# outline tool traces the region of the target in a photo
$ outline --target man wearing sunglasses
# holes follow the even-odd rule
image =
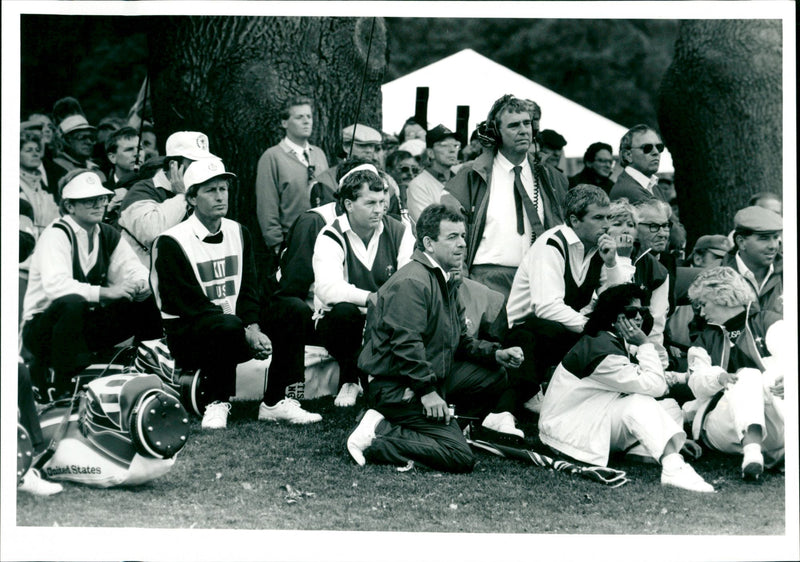
[[[40,236],[31,260],[29,282],[23,305],[22,341],[35,358],[30,367],[34,383],[44,395],[44,386],[52,386],[57,396],[70,389],[70,378],[95,361],[94,352],[108,349],[133,335],[141,340],[160,337],[161,329],[158,312],[150,292],[147,269],[115,228],[102,222],[112,192],[103,187],[101,179],[94,171],[74,170],[62,178],[61,201],[62,219],[53,222]],[[53,385],[50,384],[49,367],[53,370]]]
[[[462,148],[457,134],[440,124],[427,132],[426,138],[428,161],[426,168],[409,182],[407,197],[408,208],[411,218],[416,221],[424,208],[431,204],[438,204],[446,182],[450,180],[454,175],[451,169],[458,161],[458,151]]]
[[[63,141],[63,149],[52,161],[64,170],[59,179],[69,171],[82,168],[96,170],[105,182],[105,176],[100,172],[98,164],[91,159],[96,138],[96,128],[90,125],[85,117],[79,113],[65,117],[58,125],[58,130]]]
[[[624,197],[634,204],[645,199],[661,198],[660,191],[654,189],[658,182],[657,173],[660,162],[660,156],[665,147],[658,134],[650,126],[639,124],[628,130],[621,140],[619,152],[620,162],[624,168],[610,192],[610,199],[614,200]]]

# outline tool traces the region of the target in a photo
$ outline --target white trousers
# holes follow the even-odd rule
[[[727,389],[716,406],[705,418],[703,424],[703,435],[707,444],[719,451],[732,454],[742,454],[743,449],[741,441],[748,427],[756,425],[761,426],[763,434],[762,450],[766,467],[772,467],[784,459],[784,422],[782,414],[783,399],[773,396],[765,400],[761,373],[758,369],[744,368],[737,371],[738,381]]]
[[[682,428],[682,411],[674,399],[656,400],[652,397],[638,394],[633,394],[615,401],[608,413],[611,423],[610,448],[611,452],[628,450],[632,446],[637,445],[629,452],[652,457],[656,460],[660,459],[668,442],[678,433],[681,437],[677,447],[679,451],[686,439],[686,435]]]

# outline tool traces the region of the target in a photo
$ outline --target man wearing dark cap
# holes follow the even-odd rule
[[[265,359],[272,353],[272,342],[261,330],[264,315],[259,294],[251,238],[247,229],[237,222],[227,219],[229,181],[234,175],[226,171],[222,161],[216,158],[206,158],[190,163],[183,176],[186,189],[186,201],[194,210],[188,219],[166,231],[156,239],[153,250],[150,280],[160,310],[169,348],[179,368],[201,370],[197,396],[198,406],[205,409],[201,427],[208,429],[226,428],[230,408],[229,397],[235,394],[236,365],[252,358]],[[321,416],[304,411],[296,400],[284,399],[273,407],[273,421],[281,419],[295,423],[307,423],[321,420]],[[269,383],[280,385],[282,373],[270,373]]]
[[[750,283],[757,295],[761,308],[783,314],[783,275],[782,258],[779,252],[782,229],[782,217],[776,213],[759,206],[750,206],[738,211],[734,218],[734,236],[735,250],[728,253],[723,260],[722,265],[731,267],[737,271]]]
[[[697,240],[689,259],[689,265],[696,267],[703,268],[716,267],[722,264],[722,261],[726,254],[732,249],[732,244],[725,235],[704,235]]]
[[[569,186],[565,176],[552,168],[538,162],[528,153],[534,137],[534,121],[540,117],[531,101],[506,95],[494,102],[485,122],[479,129],[483,144],[491,147],[472,162],[471,166],[462,168],[445,186],[441,199],[442,203],[462,212],[466,218],[467,238],[466,266],[470,277],[501,293],[508,298],[514,276],[525,252],[537,237],[548,229],[564,223],[563,201]]]
[[[606,143],[596,142],[590,145],[585,152],[583,158],[584,168],[577,174],[569,178],[569,184],[570,188],[580,184],[585,184],[594,185],[599,187],[608,194],[613,186],[610,176],[614,167],[614,161],[612,153],[612,147]]]
[[[554,130],[547,129],[539,132],[537,136],[537,141],[539,145],[539,157],[541,162],[554,168],[563,174],[564,172],[560,165],[563,155],[563,149],[567,142],[565,138]]]
[[[408,208],[411,218],[416,221],[424,208],[431,204],[438,204],[445,184],[454,175],[450,168],[458,163],[458,152],[461,145],[456,134],[440,123],[426,134],[426,140],[428,159],[428,166],[409,183],[407,194]]]

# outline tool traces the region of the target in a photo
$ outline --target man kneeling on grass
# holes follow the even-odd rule
[[[377,304],[370,304],[364,345],[357,366],[369,375],[368,397],[371,407],[347,440],[347,449],[359,465],[369,462],[401,465],[414,461],[436,470],[455,472],[470,472],[476,460],[447,404],[454,404],[462,415],[484,419],[483,426],[522,437],[509,412],[490,412],[507,386],[506,374],[500,367],[518,367],[524,359],[520,348],[500,349],[500,345],[467,337],[464,315],[450,271],[461,267],[466,247],[464,217],[440,205],[431,205],[422,212],[417,223],[417,240],[411,263],[403,267],[377,291]]]
[[[199,398],[205,408],[201,426],[205,429],[225,428],[230,407],[229,397],[235,394],[236,365],[254,358],[265,359],[272,353],[271,341],[260,329],[264,314],[257,291],[257,282],[250,235],[245,227],[227,218],[229,182],[235,175],[227,172],[220,159],[206,158],[191,163],[183,174],[187,201],[194,211],[189,218],[166,231],[156,240],[152,257],[151,284],[160,308],[169,348],[177,364],[183,368],[200,369]],[[269,407],[265,402],[260,405],[259,420],[281,420],[293,423],[313,423],[321,420],[321,415],[304,411],[296,400],[286,398]],[[286,388],[285,373],[270,373],[268,385]]]

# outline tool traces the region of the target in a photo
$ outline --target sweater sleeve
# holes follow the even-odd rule
[[[283,241],[283,236],[280,221],[280,195],[278,189],[278,169],[275,157],[268,149],[261,157],[258,163],[255,187],[256,197],[256,209],[258,221],[265,244],[271,249]]]
[[[142,245],[150,247],[157,236],[182,221],[186,214],[186,203],[184,194],[178,194],[160,203],[151,199],[143,199],[134,202],[120,212],[119,224],[128,230]]]
[[[163,313],[180,317],[184,321],[207,315],[223,314],[222,308],[212,303],[205,294],[199,284],[189,261],[178,242],[169,236],[160,236],[154,241],[153,268],[157,283],[157,291],[159,306]],[[155,287],[151,276],[151,286]]]
[[[631,362],[625,355],[611,354],[602,359],[590,376],[593,382],[609,390],[630,394],[642,394],[659,398],[668,392],[668,387],[660,360],[653,344],[645,343],[638,347],[636,358],[638,363]]]

